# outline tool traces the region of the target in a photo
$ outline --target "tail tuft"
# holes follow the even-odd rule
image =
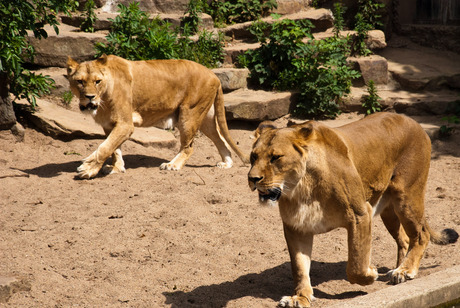
[[[446,240],[447,241],[446,244],[451,243],[455,243],[459,237],[459,234],[453,229],[447,228],[449,229],[444,229],[441,233]]]
[[[430,230],[431,240],[434,244],[441,245],[445,245],[449,244],[454,243],[456,242],[459,236],[457,232],[453,229],[448,228],[443,230],[440,233],[431,231]]]

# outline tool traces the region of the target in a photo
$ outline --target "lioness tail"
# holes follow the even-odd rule
[[[434,244],[441,245],[445,245],[456,242],[459,236],[457,232],[453,229],[448,228],[441,231],[442,232],[437,232],[428,227],[428,228],[430,235],[430,239]]]
[[[224,98],[223,93],[221,85],[218,90],[214,104],[215,113],[218,127],[219,127],[221,133],[226,140],[229,145],[238,156],[244,164],[249,164],[249,155],[245,155],[237,146],[231,137],[229,133],[228,127],[227,125],[225,113]]]

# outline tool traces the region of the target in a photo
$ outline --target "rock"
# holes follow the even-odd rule
[[[388,47],[381,51],[379,55],[385,57],[388,62],[388,69],[395,80],[400,83],[403,88],[412,91],[430,90],[446,88],[460,89],[460,58],[458,54],[446,51],[442,52],[417,45],[409,42],[404,48]]]
[[[331,11],[326,9],[310,9],[310,10],[298,12],[293,14],[284,15],[279,19],[304,20],[310,20],[315,27],[311,30],[314,32],[320,32],[332,27],[334,18]],[[253,22],[246,22],[243,23],[232,25],[222,30],[226,36],[228,36],[238,40],[245,39],[254,39],[254,36],[249,32],[249,28]],[[271,17],[266,17],[261,20],[271,24],[276,20]]]
[[[0,98],[0,130],[7,130],[11,128],[16,122],[16,119],[11,100],[7,95],[6,97],[2,98]]]
[[[240,120],[255,121],[274,120],[283,116],[289,113],[291,109],[291,98],[292,94],[289,92],[272,92],[248,90],[239,90],[226,94],[225,95],[225,104],[227,120]]]
[[[172,1],[168,0],[143,0],[139,2],[139,8],[143,11],[154,13],[184,13],[186,10],[190,0],[176,0]],[[127,7],[133,0],[97,0],[99,1],[103,11],[108,12],[116,12],[118,4],[123,4]]]
[[[25,134],[25,130],[23,126],[18,122],[16,122],[11,129],[12,134],[15,136],[17,142],[23,142],[24,140]]]
[[[384,32],[380,30],[369,30],[367,34],[368,36],[366,40],[366,44],[369,49],[372,50],[377,50],[384,49],[387,45]]]
[[[69,55],[77,61],[80,62],[94,59],[96,52],[94,45],[99,42],[106,42],[105,35],[104,33],[91,33],[79,32],[77,28],[66,25],[61,25],[59,28],[59,35],[57,35],[52,27],[48,26],[45,27],[49,38],[40,40],[33,37],[33,34],[29,33],[29,41],[35,50],[35,55],[33,63],[40,66],[48,67],[52,66],[57,67],[65,67],[67,59]]]
[[[54,67],[48,67],[50,68],[45,68],[34,71],[37,74],[41,74],[45,76],[49,76],[51,78],[55,81],[54,88],[50,89],[50,93],[53,95],[60,96],[65,92],[70,90],[69,82],[67,78],[67,72],[66,68]]]
[[[242,54],[248,50],[253,50],[258,48],[261,46],[260,43],[240,43],[238,44],[230,44],[226,47],[224,48],[225,50],[224,64],[228,64],[229,65],[233,64],[238,63],[238,56]]]
[[[15,277],[12,277],[0,276],[0,303],[6,303],[12,295],[13,294],[19,291],[29,291],[31,288],[30,283],[28,282],[24,279],[19,279]]]
[[[220,68],[216,69],[213,69],[213,71],[220,80],[222,85],[223,91],[226,92],[233,91],[238,89],[247,88],[247,81],[249,74],[249,70],[245,68],[246,69],[226,68]]]
[[[312,1],[306,0],[277,0],[277,9],[274,10],[274,13],[285,15],[283,14],[290,14],[301,11],[306,10],[311,7],[310,6],[310,2]]]
[[[348,61],[353,64],[354,68],[355,69],[361,72],[362,77],[364,84],[368,84],[369,80],[373,80],[376,85],[381,84],[388,84],[388,64],[386,59],[380,56],[376,55],[370,55],[372,56],[358,57],[352,57],[348,58]]]
[[[78,112],[68,110],[57,105],[44,100],[38,99],[37,104],[38,106],[36,112],[27,112],[28,103],[24,101],[19,101],[25,111],[27,117],[43,132],[55,138],[59,138],[67,140],[76,138],[99,139],[106,139],[102,127],[95,123],[91,116]],[[167,131],[153,127],[147,128],[136,128],[130,139],[135,142],[147,146],[174,147],[177,141],[173,134]]]

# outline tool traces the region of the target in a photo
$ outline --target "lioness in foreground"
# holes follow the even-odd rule
[[[230,168],[233,163],[228,144],[243,161],[247,160],[231,138],[226,122],[222,89],[220,81],[212,71],[197,63],[185,60],[165,60],[131,61],[112,55],[104,55],[97,60],[79,63],[69,57],[67,63],[67,73],[72,91],[80,100],[80,110],[91,113],[97,123],[103,127],[107,137],[97,150],[84,160],[78,171],[81,178],[95,177],[108,157],[112,156],[112,166],[106,166],[108,173],[125,172],[120,146],[132,135],[135,126],[146,127],[166,122],[178,127],[180,134],[180,152],[172,161],[160,165],[160,169],[175,170],[181,169],[193,151],[192,142],[199,129],[214,142],[222,158],[222,162],[218,163],[219,168]]]
[[[279,129],[264,121],[256,131],[256,138],[251,155],[251,167],[248,178],[250,188],[259,192],[260,203],[278,203],[290,257],[295,286],[294,295],[283,297],[278,305],[282,307],[309,307],[313,298],[313,291],[309,276],[313,238],[314,234],[324,233],[339,227],[346,228],[348,235],[348,253],[347,274],[349,282],[364,285],[372,284],[378,275],[376,268],[370,264],[371,248],[371,229],[373,216],[380,215],[386,227],[396,241],[398,249],[396,268],[390,272],[391,281],[396,284],[415,277],[422,257],[429,241],[439,244],[455,243],[459,235],[452,229],[446,229],[441,233],[431,230],[424,216],[424,194],[430,165],[431,147],[430,139],[418,123],[405,116],[388,113],[380,113],[366,117],[362,120],[334,129],[314,121]]]

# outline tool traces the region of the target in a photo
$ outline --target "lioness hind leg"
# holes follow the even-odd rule
[[[214,107],[211,108],[204,119],[200,129],[207,137],[211,139],[216,146],[222,159],[222,162],[217,163],[217,167],[224,169],[231,168],[233,165],[233,161],[231,157],[231,152],[230,152],[228,144],[219,132],[216,122],[214,114]]]
[[[396,194],[396,201],[393,208],[400,221],[409,240],[408,249],[406,254],[397,268],[390,272],[391,280],[392,283],[397,284],[414,278],[418,272],[421,260],[430,239],[429,230],[425,227],[424,210],[424,196],[419,194],[419,191],[423,192],[425,190],[414,190],[412,185],[411,190],[405,191],[398,191]]]
[[[101,171],[105,174],[124,173],[126,171],[124,165],[124,161],[122,157],[122,152],[120,148],[117,148],[113,154],[112,155],[112,164],[110,165],[105,165]]]
[[[195,136],[200,125],[201,119],[198,117],[195,122],[190,119],[194,119],[194,115],[188,110],[185,110],[180,113],[178,122],[177,127],[180,133],[180,151],[170,162],[161,164],[160,167],[161,170],[170,170],[177,171],[181,169],[185,164],[187,160],[193,153],[193,140]],[[188,117],[184,114],[187,113]]]
[[[381,217],[384,224],[389,232],[395,240],[397,245],[397,258],[396,267],[400,266],[403,260],[407,253],[409,245],[409,239],[398,217],[394,211],[393,204],[389,204],[383,211],[381,214]]]

